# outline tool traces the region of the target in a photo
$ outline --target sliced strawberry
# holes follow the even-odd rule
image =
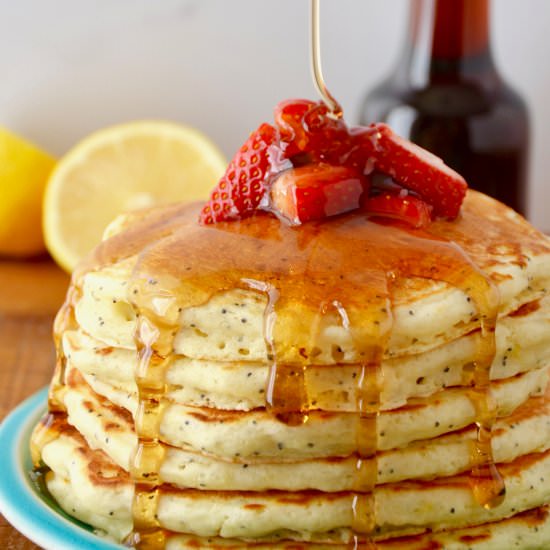
[[[212,192],[208,201],[201,211],[200,218],[200,223],[207,224],[235,219],[239,219],[251,214],[259,205],[266,192],[266,183],[272,167],[271,149],[277,138],[277,131],[271,125],[264,123],[254,132],[240,149],[228,166],[225,173]]]
[[[372,180],[373,187],[368,208],[377,213],[402,219],[417,227],[427,224],[431,214],[452,219],[457,216],[467,188],[465,180],[431,153],[399,137],[385,124],[374,124],[367,127],[348,128],[342,119],[333,117],[325,104],[302,99],[282,101],[275,110],[275,127],[264,123],[252,134],[231,162],[201,213],[200,220],[203,224],[243,218],[258,210],[273,210],[294,224],[339,214],[359,207],[360,196],[365,201]],[[377,174],[383,174],[390,178],[397,190],[375,184]]]
[[[308,221],[321,219],[359,208],[362,195],[368,191],[368,181],[358,172],[352,168],[341,166],[335,166],[323,164],[309,165],[291,169],[284,172],[274,181],[271,191],[271,203],[274,211],[283,217],[292,225],[298,225]]]
[[[291,99],[279,103],[275,109],[274,116],[286,157],[291,159],[297,155],[307,153],[307,162],[322,162],[333,156],[335,151],[348,148],[349,136],[346,124],[341,118],[335,118],[329,114],[329,109],[324,103],[301,99]]]
[[[288,145],[284,152],[290,157],[306,150],[309,140],[307,129],[304,124],[304,117],[312,108],[316,106],[315,102],[304,99],[293,99],[280,102],[276,107],[274,113],[275,123],[279,131],[281,141]]]
[[[467,185],[463,177],[450,168],[438,157],[418,146],[396,135],[387,125],[380,123],[373,126],[377,129],[376,140],[375,165],[377,169],[391,176],[402,186],[415,192],[433,207],[436,216],[454,219],[458,214],[467,189]]]
[[[375,153],[378,141],[378,131],[373,125],[366,127],[361,126],[349,128],[348,133],[349,137],[348,141],[340,150],[336,151],[337,159],[330,159],[334,164],[343,164],[359,170],[363,174],[368,176],[372,173],[375,167]]]
[[[413,196],[406,194],[399,194],[384,193],[367,198],[364,202],[363,208],[367,213],[379,216],[400,220],[416,228],[420,228],[427,227],[431,222],[431,217],[432,207],[422,200]]]

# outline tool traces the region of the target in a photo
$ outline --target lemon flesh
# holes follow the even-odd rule
[[[125,211],[183,200],[205,199],[225,170],[226,161],[215,145],[203,134],[192,128],[162,121],[141,121],[123,124],[97,131],[79,143],[60,160],[47,185],[44,200],[44,232],[48,249],[56,261],[67,271],[72,271],[77,263],[100,242],[105,227],[118,215]]]
[[[23,258],[39,254],[45,251],[41,220],[42,212],[42,201],[45,185],[56,162],[54,158],[27,141],[0,127],[0,256]]]

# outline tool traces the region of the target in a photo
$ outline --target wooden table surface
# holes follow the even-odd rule
[[[49,260],[44,259],[22,262],[0,260],[0,422],[20,402],[47,384],[53,372],[54,358],[53,342],[51,337],[53,320],[56,312],[62,303],[70,278]],[[39,548],[12,528],[0,514],[0,548],[7,550],[29,550]]]

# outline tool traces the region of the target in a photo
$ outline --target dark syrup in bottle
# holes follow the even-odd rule
[[[431,151],[464,176],[469,186],[496,198],[525,215],[527,204],[527,189],[526,168],[528,153],[529,129],[527,108],[521,97],[504,82],[494,63],[490,48],[489,31],[489,0],[414,0],[411,6],[409,32],[403,52],[396,68],[389,78],[367,95],[363,106],[360,123],[365,124],[380,121],[386,122],[400,135]]]

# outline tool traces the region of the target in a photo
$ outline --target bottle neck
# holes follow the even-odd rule
[[[497,81],[498,77],[491,53],[489,34],[489,0],[413,0],[411,7],[409,34],[406,43],[406,51],[399,72],[415,87],[423,87],[428,84],[441,83],[451,83],[472,81],[486,84]]]

